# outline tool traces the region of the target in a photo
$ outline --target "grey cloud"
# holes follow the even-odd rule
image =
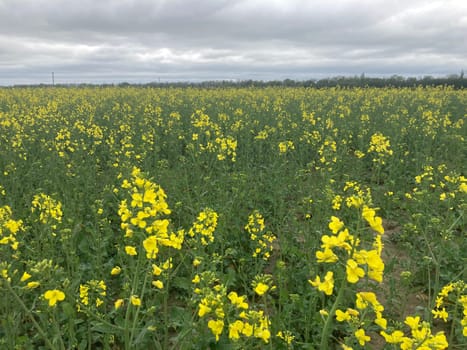
[[[337,0],[333,1],[277,0],[240,1],[216,0],[131,1],[89,0],[74,1],[54,0],[0,0],[0,84],[9,84],[28,77],[35,81],[50,71],[62,72],[62,78],[76,81],[80,79],[137,80],[152,79],[156,76],[163,76],[167,79],[195,79],[250,78],[272,79],[289,77],[302,79],[325,74],[359,74],[364,71],[371,74],[447,74],[460,71],[467,63],[467,46],[465,35],[467,28],[467,2],[461,0],[429,1]]]

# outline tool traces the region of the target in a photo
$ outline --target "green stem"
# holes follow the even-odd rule
[[[92,339],[92,335],[91,328],[89,323],[87,323],[87,338],[88,346],[88,350],[92,350],[92,344],[93,346]]]
[[[448,342],[448,344],[453,344],[454,332],[456,325],[457,318],[458,314],[457,300],[459,300],[459,298],[461,290],[458,290],[458,292],[456,296],[456,303],[454,307],[454,313],[452,319],[451,327]]]
[[[426,234],[425,230],[422,230],[422,234],[430,254],[435,266],[435,278],[434,285],[433,289],[436,294],[439,290],[440,269],[440,265],[438,262],[436,258],[436,256],[430,244],[430,242]],[[431,300],[431,282],[430,265],[428,265],[427,268],[427,272],[429,281],[428,290],[428,309],[432,309],[434,301]]]
[[[305,343],[309,343],[310,337],[310,333],[311,329],[310,328],[312,324],[312,322],[313,314],[316,308],[316,302],[313,303],[313,305],[312,305],[312,301],[314,298],[315,297],[311,294],[310,293],[309,303],[308,305],[309,313],[306,313],[305,316],[306,331],[305,332]]]
[[[87,316],[89,316],[102,323],[111,328],[115,329],[115,331],[124,331],[124,328],[111,323],[107,321],[95,313],[89,308],[84,305],[80,305],[80,306]]]
[[[59,336],[58,338],[59,338],[60,345],[60,349],[65,350],[66,348],[62,338],[60,329],[58,326],[55,315],[55,306],[54,309],[52,312],[52,319],[55,331]]]
[[[125,315],[124,330],[124,334],[125,350],[129,350],[131,349],[130,338],[130,332],[128,326],[128,325],[130,321],[130,314],[132,306],[131,303],[131,296],[134,295],[134,292],[136,288],[136,285],[139,279],[139,267],[141,259],[142,254],[139,254],[138,257],[137,263],[136,270],[133,275],[132,285],[131,288],[130,297],[128,301],[127,307]]]
[[[6,285],[8,289],[18,303],[23,309],[26,313],[37,330],[42,337],[47,346],[51,349],[56,349],[53,344],[49,341],[48,337],[44,331],[37,322],[31,312],[26,306],[19,296],[16,293],[13,289],[8,281],[6,281],[5,285]]]
[[[164,317],[164,323],[165,327],[164,336],[164,349],[168,349],[169,347],[169,331],[167,326],[169,323],[168,316],[168,301],[169,291],[171,276],[175,275],[179,269],[183,264],[185,260],[188,255],[186,254],[182,256],[180,263],[172,270],[172,274],[170,269],[167,270],[167,277],[166,282],[164,288],[163,311]]]
[[[333,321],[333,316],[335,313],[340,303],[345,291],[347,282],[345,277],[344,275],[338,294],[324,325],[321,336],[321,341],[319,349],[323,350],[327,350],[328,348],[328,341],[329,335]]]
[[[430,267],[431,266],[427,265],[427,269],[428,287],[428,309],[431,309],[431,280]]]
[[[342,277],[342,281],[339,289],[338,294],[332,307],[327,318],[321,334],[321,340],[319,349],[328,350],[328,339],[331,331],[331,327],[333,322],[333,317],[342,299],[347,285],[347,281],[345,269],[345,264],[344,267],[344,274]],[[356,233],[353,240],[352,245],[351,251],[349,255],[349,259],[353,259],[354,254],[357,246],[358,236],[360,232],[361,221],[360,218],[357,222],[357,226]]]
[[[168,269],[167,276],[167,281],[166,285],[164,289],[163,312],[164,316],[164,323],[165,327],[164,332],[164,349],[168,349],[169,338],[168,321],[168,300],[170,281],[170,272]]]
[[[134,331],[135,331],[139,313],[141,306],[138,306],[134,317],[130,335],[130,344],[132,344],[134,335]],[[147,284],[148,277],[149,273],[147,272],[146,271],[141,293],[140,298],[143,301],[144,296]]]
[[[266,315],[269,315],[269,313],[267,301],[267,295],[265,294],[263,294],[261,298],[262,301],[264,306],[264,310]],[[272,341],[268,341],[269,349],[273,349],[272,345]]]

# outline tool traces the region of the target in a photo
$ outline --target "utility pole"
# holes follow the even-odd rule
[[[54,72],[52,72],[52,86],[54,86]]]

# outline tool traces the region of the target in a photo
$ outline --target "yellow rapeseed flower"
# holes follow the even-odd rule
[[[235,292],[233,291],[229,293],[228,297],[232,304],[241,309],[248,309],[248,304],[249,303],[245,302],[246,296],[237,296],[239,295]]]
[[[117,299],[114,303],[114,305],[115,309],[119,309],[122,305],[123,307],[124,301],[123,299]]]
[[[137,252],[135,247],[131,246],[125,246],[125,250],[126,254],[131,255],[129,256],[133,256],[137,255]]]
[[[131,295],[130,300],[131,304],[134,306],[140,306],[141,304],[141,299],[137,296],[135,295]]]
[[[350,314],[346,311],[347,312],[343,312],[342,310],[337,309],[335,313],[336,317],[336,320],[339,322],[349,321],[351,318]]]
[[[369,206],[363,206],[362,215],[362,216],[367,222],[373,230],[381,234],[385,233],[384,232],[384,228],[382,225],[382,218],[377,216],[376,215],[376,210],[368,207]]]
[[[152,271],[153,275],[158,276],[162,273],[163,270],[158,266],[156,264],[152,264]]]
[[[230,324],[229,325],[229,338],[235,341],[236,339],[237,341],[240,337],[241,331],[243,330],[244,324],[241,320],[236,320],[236,321]]]
[[[432,313],[435,319],[438,318],[444,319],[442,320],[445,322],[447,322],[448,315],[449,317],[447,310],[446,312],[446,308],[442,308],[441,310],[438,309],[432,310]]]
[[[192,279],[192,283],[196,284],[200,283],[201,280],[199,275],[198,274]]]
[[[261,283],[258,283],[254,289],[257,294],[261,296],[267,292],[269,288],[269,286],[265,284],[260,282]]]
[[[59,301],[63,301],[65,298],[65,293],[62,292],[62,291],[55,289],[53,290],[49,290],[44,293],[44,297],[47,301],[48,299],[49,306],[52,307]]]
[[[146,257],[149,259],[155,259],[159,250],[157,244],[157,236],[153,235],[152,235],[143,241],[143,247],[145,248],[146,252]]]
[[[338,257],[331,249],[327,248],[325,248],[324,251],[317,251],[316,254],[317,262],[321,263],[326,262],[326,263],[330,263],[338,261]]]
[[[386,329],[387,327],[387,320],[384,318],[383,318],[381,313],[377,313],[377,316],[374,322],[375,322],[375,324],[379,326],[383,329]]]
[[[29,289],[33,289],[38,287],[40,284],[39,282],[35,281],[30,281],[32,282],[28,282],[25,288]]]
[[[407,316],[404,322],[406,324],[413,330],[414,330],[418,329],[420,320],[420,316],[413,317],[411,316]]]
[[[215,320],[211,319],[208,323],[208,327],[212,332],[214,336],[215,334],[216,340],[217,341],[218,341],[220,336],[222,333],[224,325],[224,321],[222,320]]]
[[[31,275],[29,273],[25,272],[24,272],[20,280],[22,282],[23,282],[29,279],[30,277],[31,279]]]
[[[390,344],[395,344],[403,342],[404,334],[402,331],[396,330],[393,333],[389,334],[384,331],[381,331],[380,334],[384,337],[386,342]]]
[[[366,335],[364,329],[359,329],[354,333],[355,335],[355,336],[359,342],[360,345],[363,346],[364,346],[366,342],[370,341],[371,339],[370,337]]]
[[[111,275],[117,275],[121,273],[121,269],[120,266],[114,266],[116,267],[112,268],[111,273]]]
[[[325,277],[323,282],[321,282],[320,276],[317,276],[314,281],[312,280],[308,280],[308,281],[313,287],[318,288],[318,290],[322,291],[327,295],[332,295],[334,286],[334,282],[333,273],[332,271],[328,271]]]
[[[152,285],[159,289],[163,289],[164,285],[162,281],[158,280],[156,280],[152,282]]]
[[[291,345],[295,337],[290,331],[283,331],[285,332],[279,331],[276,336],[283,340],[289,345]]]
[[[346,266],[346,270],[347,280],[349,283],[357,283],[360,278],[364,277],[365,273],[365,271],[361,268],[358,265],[353,259],[349,259],[347,262]]]
[[[198,316],[201,317],[202,317],[207,314],[211,312],[212,310],[207,304],[202,301],[199,305]]]
[[[344,227],[344,223],[337,217],[333,216],[331,216],[331,222],[329,223],[329,227],[331,231],[335,234],[336,234]]]

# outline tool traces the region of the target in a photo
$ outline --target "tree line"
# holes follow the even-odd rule
[[[322,79],[296,80],[289,79],[281,80],[264,81],[260,80],[223,80],[196,82],[154,82],[138,85],[157,87],[198,87],[207,88],[230,87],[311,87],[319,88],[336,87],[348,88],[362,87],[374,87],[378,88],[391,87],[401,88],[404,87],[416,87],[420,86],[424,87],[433,86],[451,86],[457,89],[467,88],[467,79],[462,71],[459,75],[455,74],[444,77],[425,76],[421,78],[411,77],[406,77],[398,75],[394,75],[390,77],[367,77],[363,74],[360,76],[339,76]],[[129,86],[136,84],[124,83],[120,83],[119,86]]]
[[[304,87],[325,88],[332,87],[353,88],[376,87],[374,88],[394,87],[398,88],[407,87],[450,86],[456,89],[467,88],[467,78],[464,77],[464,73],[462,70],[460,74],[454,74],[444,77],[435,77],[431,76],[417,77],[406,77],[399,75],[395,75],[388,77],[368,77],[363,73],[359,76],[338,76],[322,79],[294,80],[290,79],[265,81],[261,80],[216,80],[197,82],[186,81],[170,82],[165,82],[133,83],[123,82],[116,84],[94,84],[90,83],[78,84],[54,84],[54,86],[59,86],[63,87],[72,86],[79,86],[83,87],[94,86],[98,87],[113,86],[125,87],[129,86],[150,87],[187,87],[210,88],[251,87]],[[37,87],[50,86],[50,84],[40,84],[36,85],[15,85],[14,87]]]

